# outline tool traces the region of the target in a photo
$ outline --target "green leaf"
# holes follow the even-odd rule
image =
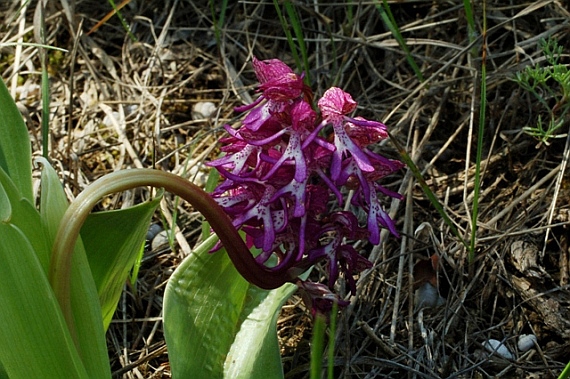
[[[56,300],[43,269],[30,243],[18,228],[10,224],[0,223],[0,289],[1,308],[0,319],[0,360],[8,377],[13,378],[88,378],[87,372],[83,365],[72,340]]]
[[[19,111],[4,82],[0,78],[0,166],[12,179],[22,196],[32,203],[33,201],[31,157],[31,151],[30,140],[27,128]]]
[[[4,193],[9,202],[6,209],[10,209],[9,222],[19,228],[25,235],[32,245],[33,249],[43,268],[47,276],[50,254],[50,249],[45,229],[43,225],[38,211],[27,199],[22,198],[18,190],[9,176],[0,167],[0,192]],[[0,208],[5,207],[2,204]]]
[[[9,379],[8,373],[7,373],[2,364],[1,359],[0,362],[0,379]]]
[[[81,237],[85,247],[101,305],[105,329],[108,327],[118,303],[124,285],[144,243],[151,219],[161,200],[161,196],[157,196],[152,201],[137,205],[126,209],[94,213],[89,216],[81,230]]]
[[[91,378],[109,378],[111,375],[101,311],[97,291],[81,239],[79,239],[75,249],[72,262],[71,287],[71,302],[77,335],[75,336],[80,348],[80,354],[87,371]],[[67,200],[57,174],[47,161],[41,159],[43,166],[41,181],[41,192],[40,213],[48,235],[51,247],[62,217],[68,206]]]
[[[287,285],[272,291],[265,291],[251,285],[240,276],[223,249],[214,253],[208,252],[217,241],[217,236],[212,236],[198,247],[174,272],[166,288],[164,303],[164,316],[165,336],[168,347],[170,363],[174,378],[262,378],[267,379],[283,377],[276,332],[276,318],[282,304],[295,289],[295,285]]]
[[[10,201],[8,195],[4,189],[4,186],[0,186],[0,222],[9,222],[12,214],[12,209]],[[3,171],[2,169],[2,173],[4,173]]]
[[[284,302],[297,290],[297,286],[293,284],[288,284],[269,292],[250,285],[246,296],[247,300],[241,314],[247,318],[239,324],[239,329],[231,346],[224,365],[224,378],[279,378],[283,377],[281,358],[277,335],[277,319]]]

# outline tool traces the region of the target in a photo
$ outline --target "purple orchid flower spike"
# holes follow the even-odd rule
[[[386,126],[380,122],[349,116],[357,109],[357,104],[349,94],[336,87],[328,89],[318,102],[319,116],[312,106],[313,93],[303,82],[303,75],[298,75],[282,61],[275,59],[263,61],[253,57],[253,67],[259,82],[260,97],[252,104],[236,108],[240,112],[247,112],[240,126],[236,129],[226,126],[229,137],[222,139],[224,156],[210,163],[225,179],[212,194],[217,203],[224,208],[235,226],[246,233],[246,241],[262,251],[253,261],[263,268],[262,272],[282,278],[295,278],[313,265],[325,262],[329,278],[327,284],[295,280],[312,311],[327,314],[335,302],[342,306],[348,303],[334,294],[335,283],[341,276],[346,280],[352,294],[356,289],[355,276],[372,265],[365,257],[357,252],[352,245],[355,240],[367,240],[375,245],[379,243],[380,227],[386,228],[397,237],[396,225],[381,206],[385,197],[402,198],[399,194],[389,190],[377,182],[403,167],[401,162],[389,159],[371,151],[367,148],[388,137]],[[352,213],[341,209],[350,190],[354,190],[351,205],[365,213],[366,217],[360,220]],[[332,126],[332,145],[322,136],[329,132],[327,126]]]

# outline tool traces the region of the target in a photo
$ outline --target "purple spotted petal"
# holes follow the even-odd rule
[[[322,117],[332,123],[338,123],[344,120],[344,116],[350,113],[356,109],[357,103],[352,99],[351,95],[336,87],[332,87],[326,91],[318,102],[319,109],[321,110]]]
[[[280,60],[279,59],[259,60],[254,56],[252,60],[252,64],[255,73],[260,83],[264,84],[277,77],[280,77],[291,74],[294,74],[293,70]]]

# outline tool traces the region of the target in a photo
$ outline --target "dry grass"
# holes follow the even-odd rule
[[[570,47],[570,14],[563,1],[496,1],[488,1],[487,67],[488,103],[476,259],[469,265],[465,249],[435,211],[409,172],[404,171],[385,185],[406,195],[406,201],[391,203],[391,212],[403,233],[399,241],[385,234],[382,245],[361,247],[376,265],[360,279],[358,294],[341,316],[336,334],[335,378],[417,378],[556,377],[570,358],[569,224],[570,182],[562,161],[569,151],[564,138],[542,147],[521,130],[536,117],[537,106],[511,79],[514,73],[540,59],[539,39],[554,35],[562,46]],[[132,167],[155,167],[190,176],[202,173],[199,163],[213,154],[216,140],[223,135],[221,125],[237,121],[232,109],[253,97],[255,80],[249,62],[252,54],[264,59],[276,57],[294,65],[272,2],[231,1],[217,42],[208,1],[133,1],[121,11],[135,39],[131,38],[114,16],[92,34],[85,34],[111,10],[108,2],[88,0],[48,2],[47,43],[69,50],[64,54],[50,52],[51,125],[50,153],[71,197],[106,172]],[[351,93],[360,104],[360,114],[385,121],[396,139],[406,147],[463,236],[469,238],[473,191],[473,165],[478,119],[481,38],[474,43],[476,55],[471,56],[462,1],[391,1],[391,10],[427,81],[419,83],[392,35],[387,32],[373,3],[367,0],[350,7],[344,2],[296,3],[307,39],[313,87],[318,95],[334,83]],[[157,222],[173,223],[172,210],[176,210],[177,248],[147,249],[136,286],[128,284],[108,335],[110,360],[116,377],[133,378],[170,377],[161,321],[162,295],[167,278],[193,243],[201,220],[187,205],[176,206],[167,198]],[[0,46],[0,73],[15,93],[25,113],[36,153],[41,150],[38,49],[29,47]],[[288,378],[307,378],[311,321],[301,303],[294,297],[283,310],[279,325],[285,371]],[[414,263],[435,253],[440,254],[440,286],[447,304],[435,309],[414,310],[412,278]],[[0,43],[32,40],[34,2],[27,4],[24,18],[19,18],[19,1],[1,2]],[[513,362],[488,356],[481,344],[491,337],[505,342],[517,357]],[[526,353],[517,352],[516,341],[520,334],[536,333],[538,346]],[[146,195],[142,191],[106,200],[101,208],[129,204]],[[209,117],[191,117],[194,104],[206,101],[215,103],[217,111]],[[397,150],[388,141],[377,149],[394,158]],[[475,2],[475,20],[482,21],[480,2]]]

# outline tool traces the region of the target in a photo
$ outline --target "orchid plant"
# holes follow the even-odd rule
[[[327,314],[335,303],[343,306],[347,302],[335,294],[335,283],[342,274],[353,294],[355,290],[355,275],[372,265],[352,247],[356,239],[379,243],[381,226],[397,235],[396,226],[380,205],[381,197],[401,197],[377,182],[402,167],[402,163],[374,153],[368,147],[388,137],[384,124],[351,115],[358,105],[349,94],[333,86],[316,102],[319,113],[312,107],[313,94],[300,76],[279,60],[253,61],[253,66],[260,83],[260,96],[255,103],[236,109],[247,113],[238,129],[225,126],[230,136],[222,140],[224,156],[210,163],[225,180],[210,194],[174,174],[150,169],[130,169],[109,174],[94,182],[69,204],[55,170],[43,159],[39,208],[33,194],[30,144],[26,126],[4,83],[0,81],[0,213],[0,305],[0,378],[60,377],[107,378],[111,376],[105,343],[105,331],[110,323],[124,283],[144,243],[144,236],[162,193],[140,205],[117,211],[90,213],[101,197],[144,185],[164,189],[188,201],[205,216],[213,231],[174,272],[165,290],[163,319],[173,377],[283,377],[276,334],[276,316],[284,301],[298,288],[314,313]],[[322,262],[327,263],[328,283],[316,283],[306,280],[307,269]],[[367,215],[362,224],[354,213],[358,211]]]

